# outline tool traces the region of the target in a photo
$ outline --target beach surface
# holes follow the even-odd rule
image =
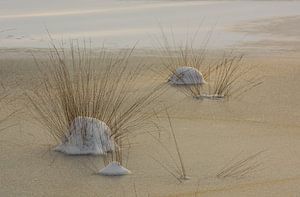
[[[9,128],[0,131],[0,196],[55,196],[59,197],[74,196],[135,196],[184,197],[205,196],[209,197],[258,196],[270,197],[295,196],[300,195],[300,132],[300,85],[300,72],[299,23],[300,2],[296,1],[253,2],[233,1],[208,2],[204,1],[183,2],[179,1],[148,2],[144,4],[139,1],[117,1],[113,3],[102,3],[102,7],[96,8],[97,1],[90,1],[85,4],[75,1],[71,10],[57,10],[58,3],[50,6],[48,12],[44,12],[39,4],[31,0],[20,12],[19,8],[12,9],[13,1],[3,3],[9,10],[0,5],[0,21],[8,31],[2,32],[0,42],[2,46],[0,58],[1,70],[0,74],[1,82],[9,88],[14,98],[12,105],[3,106],[0,117],[5,115],[10,111],[17,109],[18,113],[2,125]],[[221,43],[212,38],[212,52],[234,48],[236,52],[246,53],[245,62],[255,66],[257,75],[263,76],[263,84],[247,93],[240,99],[225,101],[199,101],[186,96],[172,87],[161,99],[162,102],[173,101],[174,105],[170,110],[170,114],[188,175],[191,179],[180,183],[165,170],[153,158],[166,163],[170,163],[168,156],[149,135],[140,135],[133,141],[127,166],[133,174],[122,177],[103,177],[96,173],[104,166],[101,157],[91,156],[67,156],[52,150],[56,144],[44,128],[34,123],[25,105],[24,93],[38,85],[35,79],[38,75],[31,53],[37,54],[37,58],[43,58],[48,50],[36,48],[47,46],[47,35],[43,28],[44,23],[55,38],[74,36],[89,37],[97,43],[106,39],[117,43],[111,43],[110,47],[126,47],[138,38],[149,41],[139,42],[140,46],[133,58],[140,58],[145,63],[160,66],[155,50],[146,52],[150,42],[148,33],[159,33],[156,17],[164,24],[172,25],[172,21],[177,21],[174,31],[179,32],[178,38],[182,38],[187,29],[184,21],[188,21],[193,28],[199,21],[191,20],[204,15],[209,30],[216,21],[223,26],[215,26],[216,35],[222,34]],[[243,159],[258,152],[262,152],[255,160],[260,166],[244,177],[217,178],[223,167],[235,160]],[[174,146],[168,131],[168,119],[161,114],[161,124],[167,129],[162,132],[167,146]],[[144,80],[137,83],[144,92],[148,85]],[[8,34],[15,36],[25,35],[23,39],[8,38]],[[70,22],[68,26],[62,26],[61,20],[66,20]],[[70,3],[66,1],[59,7],[67,7]],[[136,21],[137,13],[143,15]],[[37,42],[30,39],[44,39]],[[95,29],[89,29],[92,23]],[[115,27],[106,26],[111,24]]]
[[[195,42],[195,47],[202,47],[201,42],[209,36],[210,40],[208,47],[217,49],[234,47],[241,42],[259,42],[263,40],[280,42],[281,40],[273,35],[271,39],[267,31],[262,28],[258,29],[253,26],[245,26],[245,24],[255,21],[261,23],[262,27],[270,21],[278,19],[282,22],[288,19],[289,21],[283,28],[281,32],[292,31],[299,28],[297,20],[293,20],[291,25],[291,18],[299,15],[300,5],[300,1],[125,1],[92,0],[82,3],[82,0],[66,0],[62,2],[57,0],[49,2],[34,0],[30,0],[21,3],[17,0],[0,2],[0,46],[6,48],[19,47],[48,47],[49,35],[54,39],[91,39],[94,47],[102,46],[104,42],[107,47],[122,48],[134,45],[138,42],[138,47],[143,48],[153,48],[157,43],[153,42],[157,36],[161,35],[162,28],[168,36],[173,36],[178,42],[190,37],[196,32],[198,32],[198,42]],[[299,41],[299,34],[295,31],[293,35]],[[275,24],[271,30],[277,29]],[[294,41],[285,39],[283,41]],[[252,33],[256,31],[260,34]]]

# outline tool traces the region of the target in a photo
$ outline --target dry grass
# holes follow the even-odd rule
[[[72,41],[69,47],[61,46],[58,48],[52,41],[52,47],[49,56],[49,61],[42,63],[36,61],[41,73],[41,87],[32,92],[28,92],[28,97],[33,108],[33,112],[39,123],[46,127],[50,135],[60,143],[69,134],[69,128],[73,120],[79,116],[83,116],[96,118],[106,123],[111,130],[111,138],[117,143],[118,147],[113,154],[107,157],[121,162],[123,149],[126,145],[126,138],[131,138],[128,136],[135,136],[137,131],[142,127],[148,125],[148,120],[153,116],[152,110],[155,106],[155,102],[165,89],[163,84],[152,83],[149,79],[148,92],[140,91],[137,82],[143,71],[148,72],[144,65],[130,63],[130,57],[134,49],[126,50],[119,52],[109,52],[103,48],[97,52],[93,51],[90,45],[84,42],[82,46],[77,42]],[[84,137],[85,131],[81,131]]]
[[[211,60],[208,53],[207,47],[211,34],[207,34],[207,36],[201,44],[201,49],[195,49],[194,44],[197,40],[197,33],[192,36],[191,39],[186,39],[184,43],[179,44],[175,41],[174,36],[169,39],[164,31],[162,31],[161,39],[157,39],[159,44],[159,54],[161,62],[167,74],[163,73],[166,77],[175,76],[179,79],[183,78],[175,72],[177,68],[185,66],[194,68],[201,73],[208,84],[206,85],[196,83],[197,80],[190,76],[189,80],[196,82],[192,85],[188,84],[178,85],[172,85],[187,95],[199,99],[212,99],[235,98],[239,97],[262,83],[262,79],[261,76],[257,76],[257,72],[255,72],[255,67],[251,65],[246,65],[243,61],[243,55],[234,55],[232,51],[226,55],[224,55],[220,58],[214,58]],[[182,80],[183,84],[184,80]]]
[[[9,86],[1,80],[0,83],[0,107],[1,111],[0,118],[0,132],[10,127],[15,125],[9,125],[3,126],[5,122],[6,122],[15,115],[18,111],[19,110],[11,109],[10,110],[11,105],[15,99],[13,98],[11,90],[7,87]],[[3,72],[2,66],[4,66],[4,64],[1,60],[0,65],[0,75],[2,76],[6,75]]]
[[[259,158],[261,156],[264,151],[260,151],[256,153],[244,158],[240,159],[235,158],[233,159],[218,172],[216,176],[218,178],[224,179],[225,178],[242,178],[253,173],[258,170],[258,168],[262,166],[262,164]]]
[[[6,89],[2,83],[1,82],[0,91],[0,108],[3,109],[3,107],[5,104],[5,99],[7,99],[8,95],[7,91],[6,90]],[[0,118],[0,125],[4,123],[5,121],[9,119],[10,115],[7,116],[1,117]],[[0,128],[0,131],[4,130],[2,129],[4,128]]]
[[[226,98],[231,97],[238,97],[258,86],[262,83],[262,78],[254,72],[255,67],[251,65],[246,65],[243,61],[243,55],[235,56],[232,53],[228,55],[224,55],[220,61],[213,66],[209,66],[208,73],[206,74],[208,83],[208,91],[210,95],[222,98],[222,97]]]
[[[174,150],[173,152],[169,147],[165,145],[165,143],[160,137],[156,137],[153,133],[149,132],[150,136],[154,139],[165,152],[170,160],[171,161],[167,161],[163,162],[151,156],[154,161],[155,161],[166,171],[180,182],[184,180],[188,180],[189,178],[186,173],[186,171],[183,158],[180,150],[178,142],[169,113],[167,109],[166,108],[166,113],[169,125],[169,127],[172,138],[174,144],[175,152],[176,155],[173,154]]]
[[[190,39],[188,34],[184,42],[180,44],[175,40],[173,31],[168,33],[172,36],[168,37],[166,32],[161,27],[161,36],[156,38],[156,42],[159,47],[156,49],[159,51],[159,55],[162,65],[167,72],[169,77],[173,75],[177,75],[176,69],[183,66],[187,66],[192,67],[198,70],[202,70],[203,65],[207,52],[207,47],[211,34],[209,33],[201,44],[202,49],[195,49],[194,44],[197,40],[197,36],[198,32],[195,32]],[[179,78],[181,76],[176,76]]]
[[[180,179],[184,179],[182,180],[188,179],[184,165],[183,159],[181,154],[177,140],[177,138],[174,131],[170,116],[167,110],[166,111],[167,115],[170,128],[174,142],[178,158],[180,165],[180,169],[179,173],[180,175]]]

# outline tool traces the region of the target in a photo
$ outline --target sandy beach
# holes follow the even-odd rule
[[[114,24],[114,27],[100,26],[105,30],[103,34],[98,34],[102,29],[89,29],[90,25],[76,11],[82,6],[77,0],[73,9],[56,12],[56,7],[49,8],[49,13],[40,12],[41,8],[28,5],[21,15],[17,9],[0,13],[0,21],[5,23],[3,29],[15,28],[14,25],[19,25],[17,29],[0,34],[1,51],[0,58],[0,80],[12,91],[13,103],[1,108],[0,115],[4,116],[10,111],[19,111],[2,126],[8,128],[0,131],[0,196],[6,197],[15,196],[55,196],[60,197],[73,196],[127,196],[189,197],[200,196],[211,197],[256,196],[269,197],[296,196],[300,195],[300,143],[299,124],[300,112],[300,66],[300,33],[299,18],[300,2],[295,1],[255,2],[203,2],[193,1],[185,3],[179,1],[172,2],[170,6],[167,1],[146,3],[132,2],[128,5],[121,1],[105,4],[99,9],[89,9],[96,4],[93,0],[83,6],[89,16],[85,17],[94,19],[106,15],[108,21],[99,23]],[[145,135],[140,135],[134,139],[127,165],[133,174],[122,177],[104,177],[96,174],[104,165],[100,156],[67,156],[52,150],[56,143],[45,130],[34,122],[27,108],[24,93],[38,85],[36,78],[39,74],[31,55],[32,51],[38,58],[43,59],[47,53],[45,30],[37,24],[37,19],[47,21],[47,26],[53,33],[54,37],[60,38],[64,35],[84,37],[89,37],[97,43],[103,40],[125,41],[119,45],[109,44],[113,49],[125,46],[136,38],[141,40],[133,57],[147,64],[160,67],[155,48],[150,51],[149,33],[159,33],[155,17],[150,19],[146,13],[155,11],[164,24],[171,24],[178,19],[172,17],[173,13],[181,9],[186,13],[195,8],[186,18],[201,18],[197,13],[196,8],[203,9],[208,23],[203,29],[209,29],[217,17],[224,15],[224,25],[216,26],[216,36],[225,32],[221,44],[212,38],[211,54],[231,48],[245,54],[244,63],[257,66],[255,72],[263,77],[263,83],[247,93],[239,99],[226,101],[196,100],[171,87],[160,99],[160,102],[174,102],[170,112],[187,171],[190,180],[180,183],[158,164],[152,157],[168,163],[168,158],[155,141]],[[260,166],[244,177],[217,178],[217,175],[224,166],[236,159],[241,159],[261,151],[263,152],[254,160]],[[130,27],[124,22],[120,37],[115,21],[118,13],[123,13],[129,22],[139,9],[146,9],[141,20],[153,25],[146,28],[139,20]],[[86,24],[77,31],[75,21],[65,28],[55,25],[58,15],[62,20],[73,21],[69,17],[81,18],[80,24]],[[177,24],[179,34],[175,36],[181,39],[185,28],[181,20]],[[225,10],[218,15],[210,16],[212,6]],[[137,83],[141,90],[146,91],[149,85],[142,80]],[[168,122],[167,117],[162,115],[160,123],[167,128]],[[165,142],[167,146],[172,146],[172,139],[166,133]],[[251,15],[254,4],[257,4],[257,15]],[[6,6],[11,7],[13,3],[6,2]],[[233,8],[233,4],[237,4],[240,9]],[[191,26],[195,25],[197,21],[191,21]],[[40,39],[39,43],[30,39]],[[93,32],[84,34],[87,29]],[[24,35],[22,39],[15,38]],[[236,16],[241,16],[237,21]]]

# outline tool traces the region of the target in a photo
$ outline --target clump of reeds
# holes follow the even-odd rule
[[[202,66],[206,56],[207,52],[207,45],[209,40],[210,34],[208,34],[206,39],[201,44],[203,49],[195,49],[194,44],[196,41],[198,31],[192,35],[191,40],[188,36],[182,44],[178,44],[175,39],[173,32],[170,32],[171,36],[169,38],[166,33],[161,27],[161,34],[160,38],[156,38],[158,46],[158,50],[160,54],[159,56],[163,67],[167,70],[169,77],[173,75],[177,75],[176,69],[183,66],[192,67],[200,71],[203,69]]]
[[[259,159],[259,158],[262,154],[265,151],[260,151],[256,153],[241,159],[240,159],[235,158],[232,160],[219,171],[216,175],[217,178],[222,178],[220,179],[229,178],[242,178],[256,171],[262,166],[262,162]]]
[[[149,80],[147,85],[148,91],[139,91],[138,81],[143,71],[148,72],[147,68],[140,64],[134,64],[130,62],[130,57],[134,49],[112,52],[108,51],[103,48],[96,52],[91,47],[84,42],[82,46],[77,42],[71,41],[70,46],[58,46],[51,42],[51,50],[49,53],[49,61],[43,62],[35,61],[40,69],[41,81],[41,87],[27,94],[36,118],[47,130],[52,137],[60,143],[70,135],[70,127],[73,120],[78,116],[95,118],[104,122],[111,130],[111,138],[116,144],[116,149],[110,156],[105,157],[104,161],[113,160],[119,161],[122,164],[122,153],[126,141],[125,139],[135,135],[140,128],[148,124],[147,120],[152,117],[151,111],[155,106],[155,102],[159,96],[163,93],[164,89],[162,84],[153,83]],[[82,137],[86,132],[82,129]]]
[[[246,65],[243,60],[244,55],[235,56],[232,53],[228,55],[224,55],[218,63],[209,66],[208,73],[206,74],[208,83],[208,92],[212,97],[219,98],[238,97],[249,91],[254,88],[260,85],[262,82],[261,76],[257,73],[253,72],[255,67],[251,65]]]
[[[183,83],[182,85],[172,85],[187,95],[197,99],[211,99],[215,100],[232,97],[238,97],[262,83],[261,76],[257,73],[253,72],[255,67],[246,65],[243,61],[244,55],[234,55],[231,51],[228,55],[224,55],[220,58],[211,58],[208,53],[207,46],[209,39],[209,34],[200,45],[201,49],[196,49],[194,46],[196,39],[197,33],[190,39],[187,38],[182,44],[178,44],[173,37],[170,40],[162,30],[162,37],[159,42],[160,47],[159,48],[161,63],[167,73],[166,76],[175,76],[180,79],[182,77],[177,74],[176,70],[181,67],[191,67],[199,71],[199,72],[207,83],[205,84],[196,82],[192,75],[190,81],[195,81],[194,84]]]
[[[163,162],[153,157],[152,158],[165,170],[180,182],[184,180],[188,180],[189,178],[186,173],[186,170],[181,152],[173,126],[170,115],[169,114],[167,109],[166,108],[166,113],[168,121],[170,131],[174,145],[175,151],[175,156],[171,151],[170,147],[166,146],[164,141],[162,141],[160,137],[161,136],[157,137],[150,132],[149,133],[150,135],[160,146],[163,149],[170,159],[170,161]]]

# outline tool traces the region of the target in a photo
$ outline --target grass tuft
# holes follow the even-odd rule
[[[209,94],[218,97],[238,97],[258,86],[263,82],[261,76],[256,76],[254,72],[255,67],[250,65],[250,66],[246,65],[243,61],[244,55],[237,56],[231,55],[224,55],[220,61],[213,66],[208,69],[210,71],[207,75],[209,88]]]
[[[217,173],[216,177],[221,179],[228,178],[242,178],[250,174],[255,172],[262,164],[259,160],[259,156],[261,156],[262,155],[264,151],[260,151],[256,153],[242,159],[237,159],[235,157],[232,161],[225,166]]]
[[[200,43],[201,49],[195,49],[194,44],[197,40],[197,33],[192,36],[191,39],[187,38],[184,42],[179,44],[175,40],[173,35],[170,39],[162,29],[162,35],[160,39],[157,39],[159,44],[159,51],[160,61],[166,73],[165,76],[168,76],[168,80],[171,76],[175,76],[182,81],[183,85],[172,85],[187,95],[197,99],[208,99],[217,100],[227,98],[237,98],[256,87],[262,83],[262,77],[258,75],[254,71],[255,67],[246,65],[243,60],[245,55],[234,55],[232,51],[229,55],[224,55],[220,58],[211,58],[208,52],[207,46],[210,39],[211,33],[207,35],[203,42]],[[193,84],[188,84],[182,79],[182,75],[180,75],[175,71],[181,67],[192,67],[201,73],[207,84],[203,84],[195,83],[199,80],[192,75],[188,75],[189,81],[196,82]]]
[[[188,180],[189,178],[186,173],[186,171],[183,158],[180,150],[176,134],[175,133],[171,119],[171,118],[167,109],[166,108],[166,113],[168,121],[170,131],[174,144],[176,155],[173,154],[169,147],[165,145],[160,136],[160,134],[157,138],[153,133],[149,132],[149,135],[156,141],[169,157],[170,161],[166,162],[163,162],[151,156],[150,157],[155,161],[166,171],[181,183],[184,180]]]
[[[8,120],[12,118],[19,110],[13,109],[11,109],[13,103],[15,99],[11,90],[11,86],[4,82],[6,80],[1,80],[0,83],[0,108],[2,113],[0,115],[0,132],[10,127],[11,127],[16,125],[8,125],[4,126]],[[2,66],[4,66],[3,62],[1,60],[0,65],[0,75],[4,76],[5,74],[3,71]]]
[[[32,109],[32,111],[38,122],[44,126],[48,132],[56,141],[60,142],[70,135],[70,127],[73,120],[77,117],[82,116],[96,118],[106,123],[111,130],[111,138],[116,142],[117,146],[116,151],[104,159],[107,160],[115,160],[121,163],[123,158],[122,153],[125,146],[126,139],[136,135],[136,132],[143,127],[148,125],[148,120],[153,116],[152,109],[155,108],[155,102],[164,91],[164,85],[149,81],[147,85],[147,91],[140,91],[138,81],[144,70],[148,75],[146,66],[139,63],[131,63],[130,58],[133,52],[134,48],[117,52],[108,51],[103,48],[98,51],[92,49],[90,43],[85,42],[81,45],[78,41],[71,41],[69,46],[60,45],[58,48],[52,40],[49,55],[49,61],[40,63],[36,58],[36,62],[40,70],[41,80],[41,86],[33,91],[27,93]],[[86,133],[83,129],[82,136]]]

